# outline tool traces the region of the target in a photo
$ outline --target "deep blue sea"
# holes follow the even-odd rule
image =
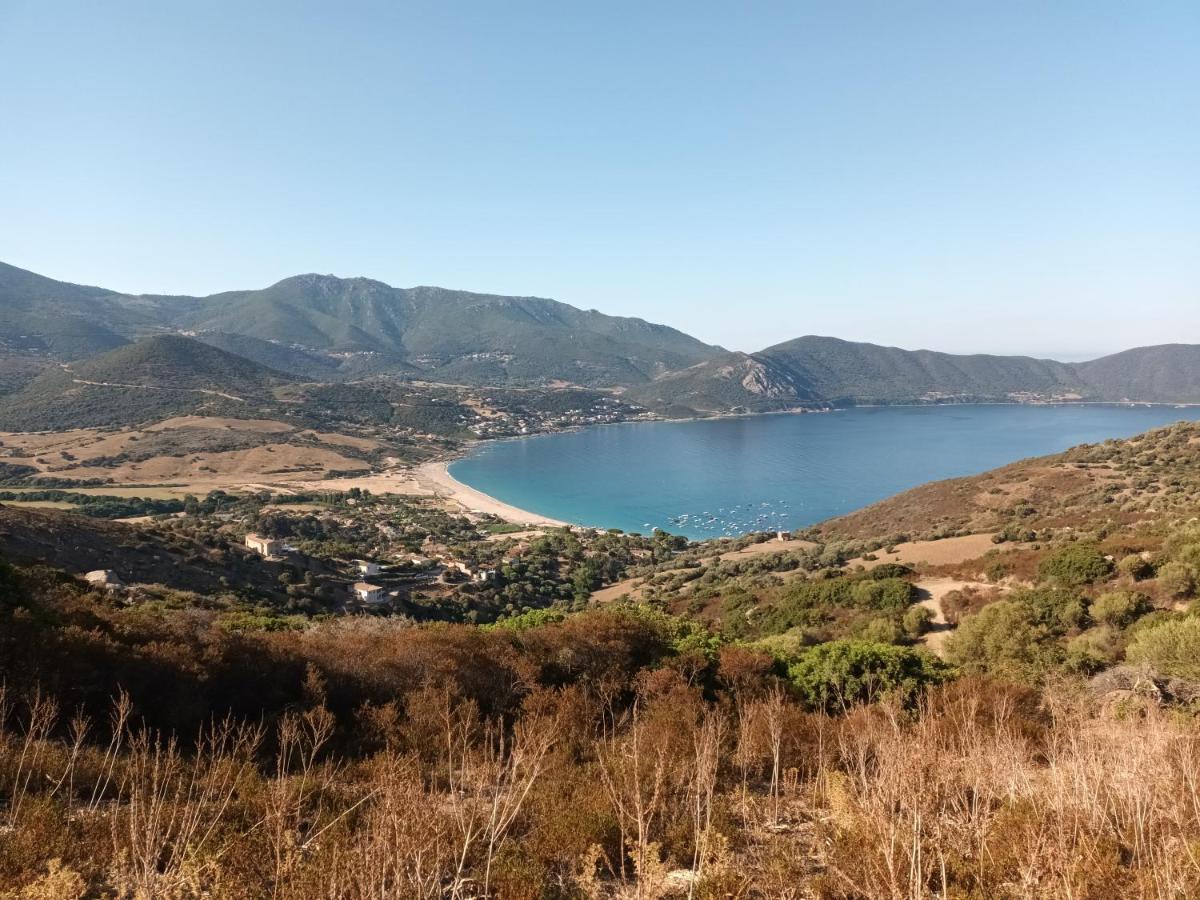
[[[928,481],[981,472],[1017,460],[1136,433],[1183,419],[1200,419],[1200,407],[948,405],[944,406],[863,408],[816,414],[788,414],[678,422],[631,423],[487,444],[450,467],[454,478],[514,506],[566,521],[645,533],[656,527],[694,538],[741,534],[750,531],[801,527],[853,510]]]

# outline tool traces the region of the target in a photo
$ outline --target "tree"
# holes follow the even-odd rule
[[[934,617],[932,612],[926,606],[912,606],[905,613],[902,620],[902,626],[906,634],[911,638],[915,639],[926,632]]]
[[[836,710],[896,693],[906,704],[911,703],[925,686],[943,680],[947,673],[939,660],[909,648],[858,640],[837,640],[811,648],[789,667],[789,677],[808,705],[825,710]]]
[[[1042,560],[1038,570],[1042,578],[1070,587],[1077,587],[1107,578],[1113,571],[1113,563],[1097,549],[1095,545],[1086,543],[1079,543],[1070,545]]]
[[[1150,605],[1148,598],[1143,594],[1127,591],[1118,591],[1103,594],[1093,602],[1089,610],[1090,615],[1096,622],[1120,628],[1124,628],[1140,616],[1149,611]]]
[[[1170,562],[1160,568],[1158,572],[1158,584],[1170,595],[1176,597],[1188,597],[1194,593],[1196,586],[1196,580],[1195,573],[1191,567],[1181,562]]]
[[[895,577],[882,579],[868,579],[855,583],[852,592],[854,603],[859,606],[871,609],[886,610],[901,610],[907,608],[912,602],[915,596],[915,588],[908,582]]]
[[[1153,576],[1154,569],[1150,562],[1144,559],[1138,554],[1131,554],[1122,558],[1118,564],[1118,571],[1136,582]]]
[[[1001,600],[988,605],[978,613],[964,617],[957,631],[948,638],[945,647],[946,659],[966,672],[976,674],[988,673],[1026,682],[1037,681],[1052,660],[1053,651],[1049,643],[1050,632],[1046,626],[1035,621],[1028,606],[1014,600]]]
[[[1200,681],[1200,618],[1186,617],[1170,619],[1141,630],[1127,649],[1126,657],[1130,662],[1147,664],[1164,675]]]

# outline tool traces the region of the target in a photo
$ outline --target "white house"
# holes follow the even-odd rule
[[[270,557],[280,555],[284,550],[284,545],[282,541],[263,537],[255,533],[249,533],[245,539],[245,545],[250,549],[264,557]]]
[[[359,582],[354,584],[352,589],[358,600],[367,604],[378,604],[384,602],[386,598],[386,594],[384,588],[380,586],[364,582]]]
[[[103,569],[88,572],[84,575],[84,579],[92,586],[111,591],[115,591],[125,587],[117,574],[111,570]]]
[[[376,562],[364,560],[355,560],[354,563],[359,574],[363,576],[374,576],[380,574],[381,570],[381,566]]]

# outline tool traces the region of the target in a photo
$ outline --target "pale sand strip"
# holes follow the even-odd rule
[[[460,482],[449,474],[447,461],[432,461],[413,468],[398,468],[361,475],[299,483],[292,486],[315,491],[346,491],[356,487],[373,493],[420,497],[432,497],[451,504],[467,512],[491,514],[513,524],[563,526],[567,523],[512,506]]]
[[[469,511],[495,515],[511,523],[562,526],[568,523],[530,512],[502,502],[455,479],[449,474],[447,461],[425,463],[417,468],[416,473],[418,483],[432,485],[435,496],[443,496],[454,501]]]

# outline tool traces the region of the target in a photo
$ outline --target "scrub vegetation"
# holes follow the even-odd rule
[[[1112,476],[1087,489],[1113,501],[1007,504],[988,551],[969,559],[903,562],[907,535],[850,533],[872,510],[783,543],[765,535],[699,545],[670,535],[511,528],[451,515],[424,501],[330,492],[291,496],[210,494],[136,527],[52,511],[6,510],[1,522],[16,562],[0,567],[0,881],[8,897],[247,897],[1183,897],[1200,893],[1200,866],[1190,849],[1200,841],[1200,627],[1194,606],[1200,579],[1196,426],[1180,426],[939,487],[961,497],[1093,464]],[[386,610],[344,607],[350,554],[407,561],[376,577],[407,586]],[[98,590],[70,575],[99,556],[140,563],[137,588]],[[254,560],[236,542],[249,529],[290,543],[287,561]],[[596,603],[592,592],[628,582],[630,597]],[[487,578],[432,577],[452,561]]]

